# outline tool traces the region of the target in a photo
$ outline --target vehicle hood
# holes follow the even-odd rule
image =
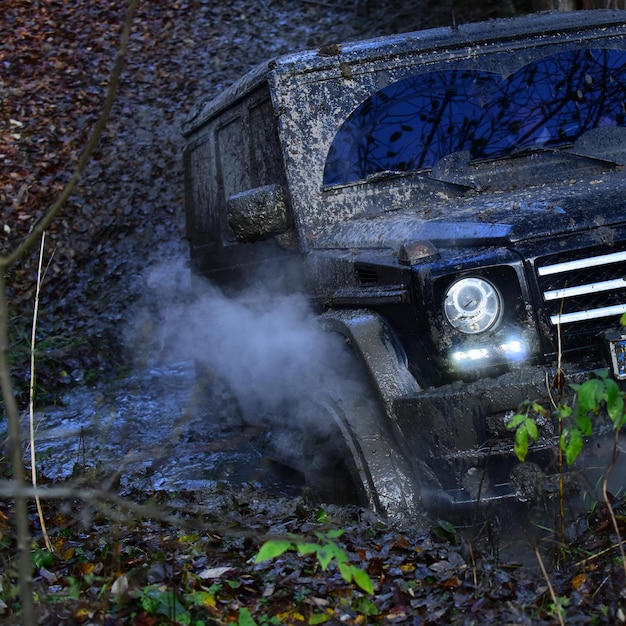
[[[532,189],[501,193],[477,194],[450,200],[444,204],[396,210],[374,216],[346,221],[323,228],[315,239],[314,248],[390,248],[397,249],[405,242],[427,240],[440,247],[507,245],[579,231],[602,229],[604,236],[610,227],[626,222],[626,179],[622,172],[619,177],[574,184],[569,182]]]

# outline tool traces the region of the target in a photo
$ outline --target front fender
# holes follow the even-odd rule
[[[388,324],[380,314],[368,309],[342,309],[328,311],[320,317],[325,330],[337,332],[344,336],[364,365],[388,416],[395,420],[393,404],[397,398],[417,393],[422,389],[409,370],[405,352]]]
[[[341,333],[366,370],[371,390],[376,392],[381,410],[372,415],[345,414],[340,425],[344,435],[354,448],[353,454],[360,458],[362,467],[367,468],[373,488],[388,515],[395,510],[404,520],[423,512],[426,503],[442,496],[439,483],[432,471],[415,452],[409,449],[399,428],[395,411],[396,399],[417,394],[421,388],[409,370],[405,353],[385,319],[376,312],[366,309],[330,310],[320,317],[326,331]],[[399,492],[403,493],[403,511],[398,510]]]

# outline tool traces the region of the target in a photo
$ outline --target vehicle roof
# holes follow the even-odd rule
[[[200,102],[193,108],[183,126],[183,134],[188,135],[235,102],[263,85],[271,73],[303,74],[331,69],[338,66],[366,62],[374,62],[380,59],[397,58],[418,53],[455,51],[461,48],[488,43],[499,43],[504,45],[508,42],[531,36],[558,36],[566,39],[577,34],[582,38],[591,38],[594,30],[605,36],[607,29],[616,27],[626,29],[626,11],[620,10],[599,9],[569,12],[546,12],[517,17],[443,27],[359,41],[323,46],[317,49],[287,54],[261,63],[211,100]]]

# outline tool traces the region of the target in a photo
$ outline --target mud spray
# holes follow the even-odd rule
[[[142,296],[127,312],[126,344],[137,359],[130,374],[93,388],[82,388],[69,392],[62,405],[47,408],[38,414],[37,449],[47,451],[40,470],[51,479],[65,479],[94,467],[104,475],[121,473],[121,489],[196,489],[224,480],[234,485],[256,482],[282,493],[299,488],[293,476],[274,476],[268,471],[255,439],[242,437],[232,425],[259,423],[268,413],[295,424],[309,420],[320,422],[315,400],[332,389],[345,395],[351,381],[348,352],[342,339],[321,330],[304,296],[258,279],[233,297],[192,273],[183,253],[175,249],[166,262],[151,266],[141,278]],[[296,426],[295,433],[276,438],[276,445],[290,449],[299,430]],[[200,386],[208,385],[208,393],[197,393]],[[197,383],[196,367],[205,375]]]
[[[284,284],[277,285],[258,277],[239,293],[226,295],[219,287],[192,273],[183,259],[155,266],[148,272],[146,280],[153,304],[148,313],[149,327],[153,333],[152,346],[161,357],[168,360],[187,360],[195,362],[200,369],[208,373],[207,379],[226,384],[247,422],[254,423],[258,416],[269,413],[283,414],[285,419],[298,414],[298,407],[308,404],[331,390],[340,390],[343,384],[357,376],[351,369],[350,356],[341,337],[323,331],[306,297],[297,291],[286,292]]]

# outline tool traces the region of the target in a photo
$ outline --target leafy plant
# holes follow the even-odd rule
[[[530,442],[538,440],[538,429],[537,424],[534,418],[530,416],[531,410],[542,415],[545,415],[545,410],[539,403],[526,401],[524,404],[525,412],[519,412],[512,416],[507,424],[507,428],[511,430],[515,430],[514,449],[516,455],[521,462],[525,461],[528,451]]]
[[[167,617],[173,617],[180,623],[190,623],[188,612],[178,599],[174,591],[163,585],[152,584],[145,587],[139,593],[139,598],[142,606],[148,615],[163,615]]]
[[[449,541],[453,545],[459,545],[460,541],[456,527],[451,523],[443,519],[439,519],[436,524],[433,525],[432,531],[435,536],[443,540]]]
[[[558,405],[552,414],[538,402],[526,402],[521,406],[525,407],[510,418],[507,424],[508,429],[515,430],[514,451],[520,462],[525,462],[530,443],[538,439],[537,421],[533,414],[539,415],[545,418],[553,416],[558,420],[560,436],[559,443],[568,465],[572,464],[582,451],[585,437],[591,436],[593,428],[591,414],[598,415],[604,407],[616,431],[626,424],[626,392],[622,391],[605,369],[591,371],[589,380],[581,384],[569,384],[575,393],[576,412],[567,404]]]
[[[294,551],[303,556],[305,555],[314,554],[323,571],[327,570],[330,565],[334,563],[345,581],[349,583],[353,582],[364,591],[369,594],[374,594],[373,584],[367,572],[349,562],[348,554],[334,541],[342,536],[344,532],[341,528],[324,533],[316,532],[315,534],[321,543],[302,541],[297,538],[287,539],[271,539],[264,543],[255,558],[255,564],[278,557],[287,551]]]

